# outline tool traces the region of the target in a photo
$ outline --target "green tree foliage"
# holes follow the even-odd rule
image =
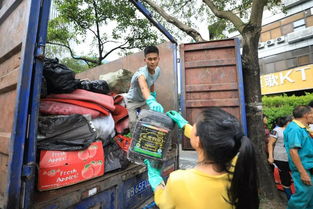
[[[226,21],[223,19],[221,19],[212,24],[208,26],[209,31],[210,35],[210,39],[212,40],[217,39],[222,39],[227,37],[225,36],[224,32],[227,26]]]
[[[81,60],[77,60],[72,58],[67,57],[67,58],[62,59],[60,62],[65,65],[76,73],[79,73],[85,71],[89,69],[89,66]]]
[[[309,102],[313,101],[313,93],[307,93],[303,96],[294,96],[296,95],[290,96],[285,95],[275,96],[263,96],[262,100],[263,106],[263,111],[266,116],[267,116],[268,120],[268,126],[273,129],[275,121],[278,117],[281,117],[291,115],[294,108],[299,105],[307,105],[310,103]]]
[[[73,59],[82,60],[86,62],[89,66],[100,65],[106,57],[116,50],[119,50],[128,54],[130,49],[138,48],[141,49],[150,44],[156,44],[160,42],[160,40],[155,30],[151,29],[151,25],[146,18],[139,18],[138,13],[133,5],[124,0],[55,0],[54,2],[57,8],[59,14],[58,17],[50,21],[48,29],[48,44],[65,48]],[[82,56],[77,54],[72,45],[83,43],[86,39],[86,37],[91,35],[93,38],[92,46],[94,47],[92,52],[88,53],[88,56]],[[111,31],[107,27],[109,23],[115,27]],[[112,48],[112,42],[114,45]]]

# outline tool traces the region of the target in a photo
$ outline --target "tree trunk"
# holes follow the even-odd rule
[[[263,124],[261,96],[260,77],[260,71],[258,59],[258,42],[260,34],[260,30],[253,26],[247,24],[242,34],[243,36],[243,51],[242,55],[243,69],[243,74],[245,86],[245,97],[247,114],[248,128],[248,133],[249,137],[253,142],[255,144],[257,156],[257,166],[259,182],[259,193],[262,199],[268,199],[266,200],[276,201],[276,204],[282,205],[282,199],[280,198],[274,182],[273,175],[266,158],[267,158],[265,151],[265,132]],[[278,207],[283,208],[284,206]]]

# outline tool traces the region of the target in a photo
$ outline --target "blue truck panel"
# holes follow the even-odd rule
[[[153,195],[149,182],[147,180],[147,175],[148,174],[144,173],[139,175],[124,182],[119,189],[120,189],[121,198],[125,200],[124,201],[123,204],[119,205],[119,209],[125,208],[126,209],[130,209],[138,207],[138,203],[143,202],[147,199]]]
[[[242,64],[240,50],[240,40],[237,38],[234,40],[235,42],[236,57],[238,81],[239,97],[240,102],[241,120],[244,131],[245,134],[248,135],[247,121],[246,116],[245,100],[244,91],[244,84],[243,79]]]
[[[115,203],[117,199],[116,188],[112,188],[105,191],[82,201],[78,204],[73,207],[73,208],[78,209],[83,209],[95,207],[100,208],[115,209]]]
[[[14,118],[15,118],[12,131],[11,138],[10,156],[8,165],[9,167],[8,181],[7,194],[8,201],[7,208],[19,208],[20,197],[21,187],[21,179],[23,162],[24,154],[24,148],[25,142],[28,137],[28,126],[29,106],[31,90],[31,85],[33,78],[34,55],[36,44],[37,38],[38,24],[40,16],[41,5],[40,1],[32,1],[30,7],[29,20],[27,28],[27,33],[23,52],[22,53],[22,60],[20,76],[18,81],[17,92],[16,106]]]
[[[31,172],[28,174],[23,173],[25,180],[24,187],[22,188],[24,194],[23,208],[30,208],[32,203],[34,186],[35,184],[36,160],[36,149],[37,127],[38,125],[37,120],[39,113],[40,97],[42,81],[42,75],[44,52],[44,47],[46,42],[47,36],[47,28],[51,3],[51,0],[47,0],[43,2],[40,12],[39,26],[37,38],[37,42],[35,52],[35,57],[36,57],[34,65],[33,80],[31,87],[32,90],[30,96],[30,106],[29,104],[31,110],[29,124],[29,134],[28,139],[25,143],[24,165],[23,168],[27,167],[31,169]]]
[[[165,29],[163,25],[162,25],[156,21],[154,19],[152,15],[144,6],[140,1],[136,0],[128,0],[132,3],[136,6],[136,7],[149,21],[162,33],[173,43],[177,44],[177,43],[173,36]]]

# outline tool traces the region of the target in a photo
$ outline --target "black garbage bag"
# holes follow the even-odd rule
[[[123,169],[127,168],[130,163],[130,162],[127,158],[127,152],[122,149],[121,148],[115,141],[111,140],[110,139],[110,143],[109,143],[104,146],[105,160],[105,172],[108,172],[119,169]]]
[[[92,80],[94,81],[86,80],[81,80],[78,88],[81,89],[87,90],[98,93],[106,94],[110,93],[110,89],[106,81],[102,80]]]
[[[59,61],[57,58],[53,59],[45,58],[44,62],[43,75],[45,78],[47,82],[47,86],[48,92],[49,94],[54,93],[70,93],[76,89],[78,88],[80,81],[79,79],[75,79],[75,73],[64,65],[59,63]]]
[[[71,115],[44,116],[40,116],[38,120],[38,126],[37,147],[38,149],[49,150],[56,150],[69,151],[86,149],[91,143],[95,141],[96,137],[96,131],[91,122],[87,120],[84,116],[77,114]]]
[[[42,81],[41,90],[40,97],[42,98],[46,98],[48,94],[47,89],[47,82],[44,76],[42,76]]]

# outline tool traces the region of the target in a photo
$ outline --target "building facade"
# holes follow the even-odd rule
[[[58,12],[56,8],[56,6],[54,2],[54,0],[52,0],[51,3],[50,11],[49,20],[51,20],[57,17],[58,17]]]
[[[277,15],[265,10],[262,28],[259,45],[259,59],[261,74],[261,86],[263,95],[290,92],[313,91],[313,5],[313,0],[284,0],[286,13],[278,12]]]

